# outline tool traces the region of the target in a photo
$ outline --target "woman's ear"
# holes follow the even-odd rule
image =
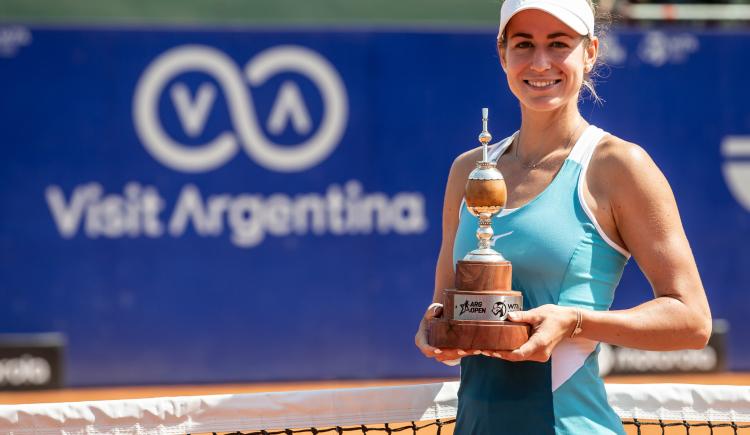
[[[593,66],[595,65],[598,55],[599,47],[599,39],[594,36],[590,40],[585,49],[584,58],[584,69],[585,73],[589,73],[593,70]]]

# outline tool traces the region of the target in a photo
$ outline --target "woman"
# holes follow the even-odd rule
[[[492,352],[479,349],[435,349],[426,343],[428,319],[441,315],[441,291],[453,286],[455,262],[476,246],[477,221],[462,204],[464,183],[482,153],[479,148],[458,156],[451,168],[444,201],[443,239],[437,266],[434,302],[425,314],[414,341],[425,355],[447,363],[461,359],[461,383],[456,434],[624,433],[620,420],[608,405],[603,384],[598,375],[598,341],[640,349],[667,350],[704,347],[711,332],[711,316],[698,271],[682,226],[673,194],[663,175],[643,149],[588,124],[578,111],[579,93],[588,81],[597,59],[600,44],[594,33],[594,10],[588,0],[506,0],[502,6],[498,43],[500,58],[510,89],[520,102],[522,120],[519,132],[493,146],[490,155],[495,160],[508,185],[508,209],[493,221],[495,248],[513,263],[513,288],[523,292],[527,311],[512,313],[510,319],[532,325],[530,340],[515,351]],[[631,254],[653,286],[655,298],[629,310],[609,311],[615,288]]]

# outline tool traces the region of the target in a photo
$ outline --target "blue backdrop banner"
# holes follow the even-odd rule
[[[434,266],[440,241],[442,196],[450,164],[458,154],[477,145],[481,107],[490,107],[490,130],[497,139],[511,134],[520,122],[517,103],[508,90],[496,56],[494,32],[424,32],[249,30],[162,30],[4,26],[0,31],[0,143],[5,156],[0,163],[0,197],[4,211],[0,220],[0,332],[62,331],[68,338],[68,383],[72,385],[435,376],[455,374],[456,370],[423,358],[413,345],[413,333],[432,293]],[[588,120],[647,149],[671,181],[716,317],[729,319],[730,367],[750,370],[750,326],[745,319],[750,300],[750,114],[744,74],[750,66],[750,33],[637,32],[616,29],[608,39],[606,76],[597,87],[605,105],[581,104]],[[651,298],[651,290],[632,260],[617,294],[617,307],[631,306]]]

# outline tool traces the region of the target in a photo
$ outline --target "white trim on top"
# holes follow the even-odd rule
[[[581,170],[579,176],[577,191],[579,201],[584,211],[594,225],[597,231],[604,241],[623,256],[628,259],[632,256],[627,250],[610,239],[603,230],[586,202],[583,191],[583,185],[585,181],[585,176],[594,151],[600,141],[607,133],[603,130],[596,128],[596,132],[586,144],[585,151],[582,155],[580,160]]]

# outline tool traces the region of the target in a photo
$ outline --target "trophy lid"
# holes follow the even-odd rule
[[[504,180],[503,174],[499,171],[495,165],[495,162],[487,162],[483,161],[478,163],[477,167],[470,173],[468,179],[471,180]]]

